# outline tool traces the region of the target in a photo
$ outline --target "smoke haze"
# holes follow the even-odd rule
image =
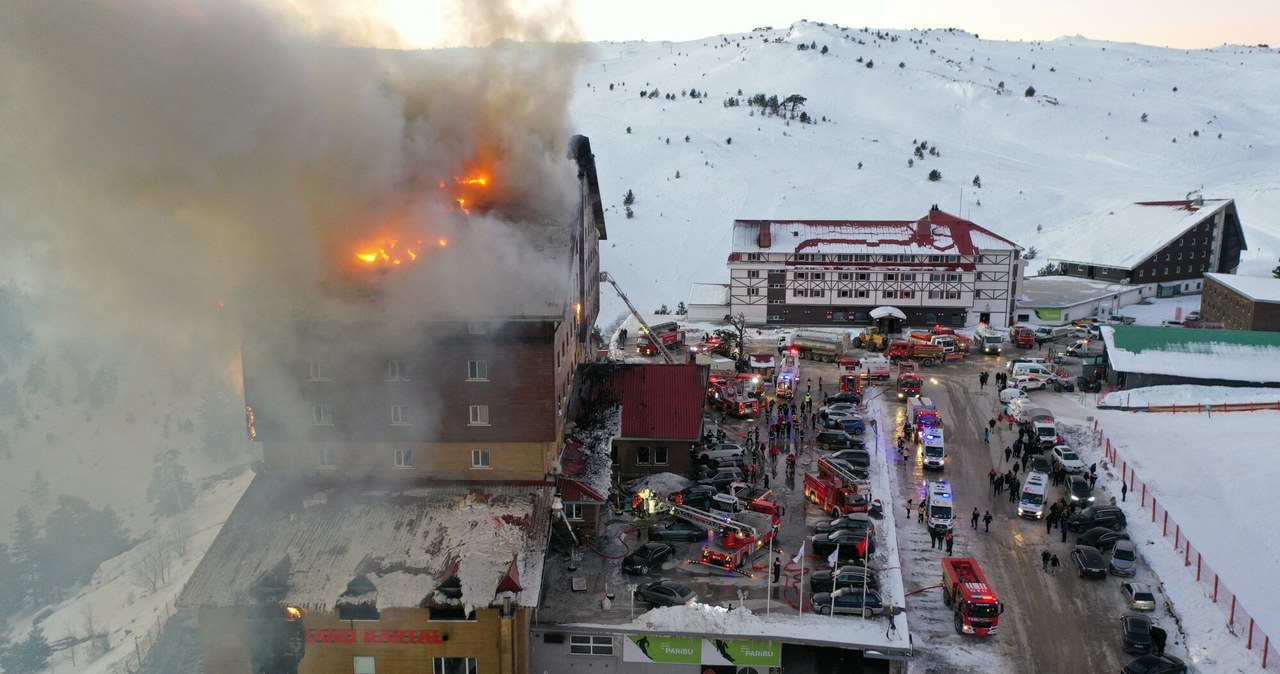
[[[70,343],[87,359],[122,363],[122,396],[133,378],[234,377],[239,324],[254,317],[284,317],[302,306],[331,313],[351,303],[351,289],[376,285],[390,300],[385,306],[461,314],[503,291],[498,284],[480,282],[490,269],[520,269],[531,278],[564,278],[557,262],[530,248],[527,233],[566,219],[576,200],[573,164],[565,158],[573,74],[585,54],[572,16],[564,2],[529,9],[501,2],[458,2],[449,16],[459,50],[410,52],[367,48],[399,44],[397,28],[363,9],[365,3],[226,0],[20,0],[7,4],[0,30],[0,229],[10,273],[39,309],[27,312],[36,349]],[[398,267],[355,257],[392,242],[398,252],[415,245],[418,261]],[[486,187],[467,186],[458,180],[485,175]],[[158,447],[133,448],[148,461]]]

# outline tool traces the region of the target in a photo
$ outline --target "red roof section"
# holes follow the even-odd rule
[[[694,364],[626,364],[618,367],[613,376],[612,385],[622,408],[621,437],[628,439],[659,439],[696,441],[701,437],[703,412],[709,368]]]
[[[970,221],[935,208],[924,217],[914,221],[866,220],[736,220],[735,222],[756,224],[762,232],[774,223],[792,223],[818,227],[828,227],[848,231],[848,235],[841,233],[838,238],[816,238],[802,240],[795,248],[796,252],[835,243],[858,243],[874,246],[896,245],[938,249],[949,254],[973,255],[978,253],[978,247],[973,243],[972,233],[979,232],[1015,247],[1017,244]],[[858,230],[876,231],[877,237],[861,239],[857,237]],[[901,233],[900,239],[885,235],[885,231],[897,228]],[[935,239],[950,240],[948,246],[940,247]],[[760,240],[759,245],[766,247],[766,243]]]
[[[519,568],[516,559],[513,559],[503,577],[497,587],[496,592],[519,592],[524,589],[519,580]]]
[[[597,502],[601,503],[605,502],[606,498],[593,489],[579,481],[566,479],[559,483],[562,499],[568,502]]]

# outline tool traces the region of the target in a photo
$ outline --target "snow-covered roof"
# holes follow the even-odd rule
[[[1280,333],[1253,331],[1199,329],[1126,325],[1101,327],[1111,367],[1116,371],[1155,374],[1201,379],[1213,379],[1259,383],[1280,383]]]
[[[1221,210],[1235,207],[1232,199],[1205,199],[1199,207],[1192,201],[1139,202],[1091,213],[1046,229],[1036,242],[1037,247],[1048,252],[1051,260],[1077,264],[1100,266],[1123,269],[1131,269],[1141,264],[1184,232],[1205,220],[1214,218]]]
[[[551,487],[539,485],[426,487],[407,484],[320,485],[259,475],[249,487],[183,591],[179,603],[188,606],[240,606],[261,604],[260,585],[269,577],[286,590],[276,601],[324,608],[333,606],[352,580],[364,573],[377,589],[377,608],[420,607],[431,602],[437,588],[453,574],[461,582],[462,602],[468,607],[489,607],[514,560],[522,590],[517,599],[519,606],[537,605],[549,524]]]
[[[1252,276],[1242,276],[1233,274],[1207,273],[1205,276],[1247,298],[1256,302],[1269,303],[1280,303],[1280,279],[1270,277]]]
[[[1024,281],[1020,298],[1017,303],[1017,307],[1038,308],[1066,308],[1108,297],[1131,290],[1133,286],[1065,276],[1047,276],[1043,277],[1028,277]]]
[[[735,220],[731,248],[732,253],[754,253],[774,251],[792,251],[799,253],[857,254],[972,255],[984,250],[1012,250],[1020,248],[1016,244],[973,223],[939,210],[933,210],[918,221],[792,220]]]
[[[692,283],[687,300],[689,305],[704,305],[725,306],[729,304],[729,284],[699,283]]]

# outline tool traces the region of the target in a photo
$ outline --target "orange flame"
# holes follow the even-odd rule
[[[393,265],[400,265],[407,261],[411,262],[417,259],[418,255],[417,251],[410,247],[398,248],[399,241],[394,239],[384,240],[375,248],[365,249],[354,254],[360,261],[370,264],[382,263]],[[424,243],[420,240],[415,243],[419,247]]]

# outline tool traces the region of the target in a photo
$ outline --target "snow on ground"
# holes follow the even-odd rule
[[[142,536],[140,542],[131,550],[103,563],[90,582],[75,595],[55,607],[53,614],[40,622],[50,643],[68,637],[85,637],[86,612],[92,612],[97,632],[106,634],[110,650],[92,662],[88,644],[58,652],[52,661],[53,671],[74,671],[83,674],[106,674],[116,672],[118,666],[130,659],[136,669],[135,638],[139,639],[144,650],[149,637],[158,635],[157,629],[173,611],[174,601],[255,475],[246,469],[236,477],[216,482],[200,494],[190,511],[182,517],[164,520]],[[184,555],[174,554],[169,578],[153,592],[142,589],[131,579],[152,541],[172,535],[178,526],[187,526],[190,534]]]
[[[1274,403],[1280,401],[1280,388],[1263,388],[1181,385],[1166,385],[1111,392],[1099,398],[1099,405],[1115,405],[1129,408],[1147,405],[1215,405],[1227,403]]]
[[[1120,495],[1120,468],[1106,465],[1095,433],[1091,432],[1093,418],[1128,464],[1203,555],[1204,563],[1221,575],[1221,582],[1231,589],[1267,634],[1280,639],[1280,606],[1273,600],[1280,595],[1280,538],[1268,534],[1270,529],[1251,526],[1259,512],[1259,495],[1274,490],[1274,434],[1280,426],[1280,411],[1201,414],[1162,414],[1094,409],[1094,395],[1039,394],[1040,400],[1066,428],[1067,437],[1089,463],[1100,462],[1099,491]],[[1201,672],[1260,671],[1261,649],[1245,650],[1245,625],[1228,630],[1225,606],[1212,604],[1206,586],[1195,581],[1195,566],[1184,567],[1182,553],[1162,537],[1163,522],[1152,523],[1150,510],[1141,508],[1139,496],[1131,493],[1122,505],[1128,517],[1129,528],[1149,565],[1159,576],[1163,590],[1185,633],[1190,661]],[[1161,391],[1134,390],[1152,404],[1170,404],[1189,395],[1179,387],[1158,387]]]
[[[1144,302],[1123,307],[1116,313],[1120,315],[1135,318],[1135,324],[1159,326],[1164,321],[1183,320],[1188,313],[1200,310],[1201,295],[1196,294],[1162,298],[1148,298]]]

